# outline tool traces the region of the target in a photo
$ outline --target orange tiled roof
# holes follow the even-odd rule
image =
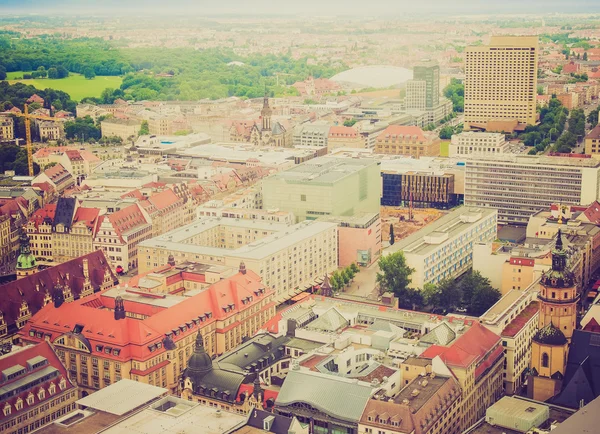
[[[149,197],[148,200],[155,207],[160,210],[164,209],[181,201],[181,200],[171,189],[167,189],[157,193],[156,193]]]
[[[422,129],[416,126],[408,126],[390,125],[377,137],[376,141],[383,142],[387,138],[396,136],[409,137],[416,137],[417,140],[422,142],[426,141],[424,133]]]
[[[29,220],[30,223],[33,223],[36,228],[45,221],[49,221],[50,225],[54,220],[54,218],[56,211],[57,204],[48,204],[42,208],[38,210],[33,214]]]
[[[329,138],[342,138],[347,137],[354,138],[358,136],[357,130],[352,127],[340,126],[332,126],[329,131]]]

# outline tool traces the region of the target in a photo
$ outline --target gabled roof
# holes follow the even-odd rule
[[[87,228],[91,230],[94,235],[96,233],[99,221],[99,216],[100,210],[97,208],[90,208],[78,207],[73,220],[73,225],[80,223],[84,223]]]
[[[445,346],[447,345],[455,339],[456,335],[454,331],[446,322],[442,322],[428,333],[418,340],[423,343],[433,344]]]
[[[342,138],[346,137],[350,138],[357,137],[358,133],[356,129],[352,127],[340,126],[332,126],[329,130],[329,138]]]
[[[125,234],[125,233],[138,227],[149,223],[140,208],[139,204],[133,204],[126,207],[107,216],[117,235],[121,236]]]
[[[54,226],[61,224],[67,228],[71,227],[74,217],[77,202],[75,198],[60,197],[57,202],[56,206],[54,222]]]
[[[47,223],[45,224],[53,225],[56,209],[57,204],[47,204],[45,207],[38,210],[30,217],[29,222],[34,224],[37,229],[40,224]]]
[[[599,139],[600,137],[600,124],[598,125],[597,125],[586,135],[585,139]]]
[[[149,197],[148,200],[151,204],[159,210],[162,210],[181,201],[181,200],[171,189],[167,189],[157,193],[156,193]]]
[[[269,418],[273,418],[272,424],[269,432],[277,434],[289,434],[292,424],[294,419],[283,416],[278,414],[257,409],[249,413],[248,419],[246,425],[260,430],[264,430],[264,421]]]
[[[594,201],[583,213],[589,222],[596,224],[600,224],[600,204],[598,201]],[[600,126],[600,125],[596,127],[596,128],[600,127]],[[600,128],[599,129],[599,135],[600,133]]]

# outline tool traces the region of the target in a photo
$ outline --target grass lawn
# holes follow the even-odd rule
[[[443,157],[448,157],[449,155],[449,149],[450,141],[442,141],[440,145],[440,155]]]
[[[82,75],[70,73],[69,77],[62,79],[37,79],[15,80],[16,77],[23,77],[23,72],[7,72],[7,78],[10,84],[20,82],[31,85],[42,90],[48,88],[63,91],[69,94],[73,100],[78,101],[85,97],[99,97],[105,88],[118,88],[122,82],[122,78],[117,76],[98,76],[92,80],[88,80]]]

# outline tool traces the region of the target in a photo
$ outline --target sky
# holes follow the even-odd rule
[[[544,14],[556,12],[569,13],[600,13],[600,0],[413,0],[232,0],[5,0],[0,0],[0,14],[28,13],[75,14],[90,14],[117,15],[134,12],[143,15],[152,13],[163,14],[207,15],[228,14],[253,15],[314,15],[399,16],[412,13],[443,14]]]

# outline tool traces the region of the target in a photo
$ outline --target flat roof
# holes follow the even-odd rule
[[[116,382],[110,386],[99,390],[77,401],[78,405],[109,413],[115,415],[123,415],[158,398],[168,393],[168,389],[158,387],[127,379],[123,379]]]
[[[209,160],[245,162],[250,159],[255,159],[259,162],[266,165],[279,165],[287,163],[294,163],[295,157],[309,156],[314,154],[314,150],[309,150],[290,148],[259,148],[252,145],[217,143],[219,144],[206,144],[179,151],[179,155],[204,158]]]
[[[289,183],[316,184],[333,184],[367,167],[378,164],[377,160],[362,158],[358,159],[334,157],[324,156],[325,157],[316,158],[269,177],[264,181],[275,181],[280,180]]]

